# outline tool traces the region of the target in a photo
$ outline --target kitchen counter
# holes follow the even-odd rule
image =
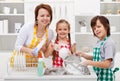
[[[21,74],[9,74],[4,77],[4,81],[23,81],[21,80],[26,81],[62,81],[60,80],[67,81],[97,81],[97,77],[92,68],[93,67],[88,67],[90,72],[90,75],[47,75],[39,76],[35,74],[23,74],[25,73]]]
[[[1,61],[2,60],[0,64],[1,64],[1,68],[3,68],[1,70],[2,74],[0,72],[1,77],[0,75],[1,78],[0,81],[2,80],[3,81],[22,81],[20,80],[27,81],[41,81],[39,80],[44,81],[42,80],[46,81],[44,80],[48,81],[52,80],[50,81],[58,81],[62,80],[66,81],[64,80],[68,81],[67,80],[71,81],[75,81],[73,80],[78,81],[78,80],[81,81],[96,81],[97,76],[96,75],[92,69],[92,67],[88,67],[90,71],[91,75],[55,75],[57,76],[53,75],[47,75],[39,77],[37,75],[31,74],[27,73],[29,74],[24,74],[26,73],[15,75],[16,74],[10,75],[11,74],[6,74],[7,71],[5,69],[8,67],[4,64],[9,61],[8,60],[8,59],[11,55],[11,53],[1,52],[3,53],[0,53],[1,56],[0,57]],[[119,57],[120,59],[120,52],[119,52],[117,53],[115,59],[116,57],[115,62],[115,67],[118,66],[116,67],[120,67],[119,63],[120,61]],[[120,76],[120,71],[119,71],[115,73],[116,77],[116,81],[119,81],[120,79],[119,74]],[[46,62],[49,63],[46,65],[50,66],[51,64],[49,60],[48,58]],[[4,76],[5,74],[7,76]],[[2,75],[3,73],[4,75]]]

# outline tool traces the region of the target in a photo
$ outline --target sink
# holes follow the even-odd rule
[[[9,66],[9,63],[8,66],[8,72],[4,78],[4,81],[23,81],[21,80],[26,81],[61,81],[59,80],[68,81],[97,81],[97,77],[95,73],[92,68],[93,67],[85,67],[87,71],[82,71],[84,72],[88,72],[88,74],[86,74],[79,72],[78,74],[74,74],[69,72],[66,67],[68,65],[66,64],[68,61],[65,63],[65,64],[63,68],[53,68],[50,66],[46,68],[45,73],[43,76],[38,76],[37,71],[37,67],[26,67],[23,69],[20,68],[22,67],[18,68],[13,68]],[[46,65],[51,65],[51,61],[50,63],[51,57],[50,59],[46,59]],[[77,59],[76,57],[72,57],[75,59],[75,58]],[[66,61],[68,59],[67,57]],[[71,69],[70,67],[69,69]],[[79,69],[81,69],[80,67]],[[69,61],[70,62],[70,59]]]

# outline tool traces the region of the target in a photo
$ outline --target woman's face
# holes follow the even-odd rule
[[[56,31],[58,35],[58,38],[62,39],[66,39],[68,35],[68,34],[70,31],[69,26],[68,28],[68,24],[67,24],[63,22],[64,23],[59,23],[57,27]]]
[[[49,13],[46,9],[42,8],[40,9],[39,9],[37,18],[38,24],[39,26],[39,24],[45,27],[50,23],[50,18],[51,18]]]
[[[93,30],[96,36],[97,37],[101,40],[103,40],[107,35],[107,33],[105,28],[102,23],[98,20],[96,22],[95,28],[94,26]]]

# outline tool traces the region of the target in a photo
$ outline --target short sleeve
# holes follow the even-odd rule
[[[114,44],[110,43],[106,43],[105,48],[104,46],[105,50],[104,48],[105,54],[105,59],[107,59],[112,58],[113,60],[115,53],[115,48]]]

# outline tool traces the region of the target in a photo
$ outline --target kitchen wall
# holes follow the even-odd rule
[[[14,48],[14,46],[16,39],[17,36],[15,35],[9,35],[3,36],[5,35],[0,35],[0,52],[5,51],[13,50]]]

